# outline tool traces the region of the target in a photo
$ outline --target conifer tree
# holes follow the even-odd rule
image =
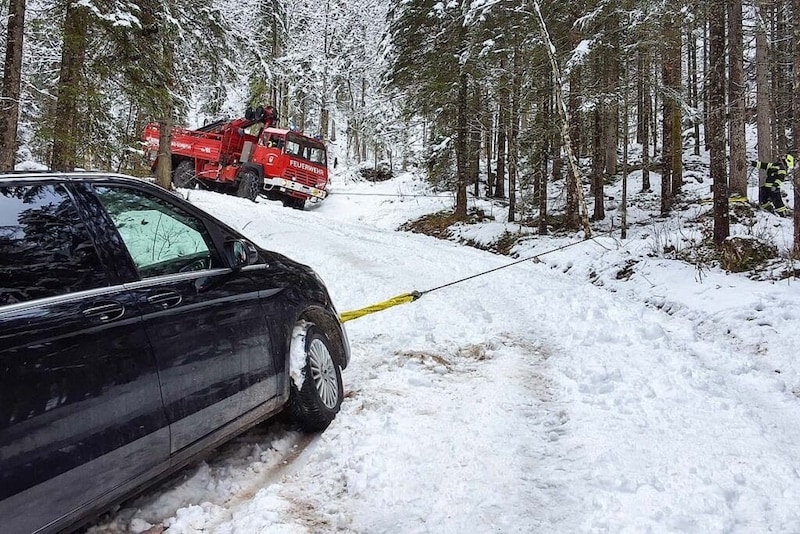
[[[796,161],[800,161],[800,0],[792,0],[793,70],[793,88],[792,92],[793,98],[793,108],[794,112],[792,124],[793,153]],[[800,259],[800,193],[798,192],[800,181],[796,180],[793,187],[794,201],[794,211],[793,216],[794,230],[792,256],[796,259]]]
[[[71,0],[67,2],[66,15],[63,28],[63,39],[58,89],[58,98],[55,110],[53,133],[53,146],[50,166],[54,171],[73,171],[78,163],[80,107],[83,90],[83,74],[89,31],[90,18],[88,8],[75,0]]]
[[[725,0],[711,0],[709,7],[709,61],[710,65],[709,80],[709,138],[711,165],[710,170],[713,184],[714,244],[719,247],[729,235],[729,209],[727,176],[725,162],[725,18]]]
[[[730,194],[747,197],[747,167],[745,139],[745,97],[742,16],[742,0],[731,0],[728,4],[728,20],[729,64],[728,99],[730,110],[729,136],[730,144]]]
[[[0,92],[0,170],[12,170],[15,164],[17,145],[17,132],[21,79],[22,52],[26,4],[25,0],[10,0],[9,7],[6,40],[6,51],[3,72],[2,90]]]
[[[414,97],[424,115],[437,110],[435,120],[440,128],[448,131],[455,148],[455,179],[452,184],[456,192],[455,216],[466,216],[466,195],[468,159],[466,152],[466,139],[459,139],[467,135],[466,123],[468,110],[466,92],[471,66],[469,30],[466,23],[468,4],[464,2],[444,4],[430,0],[413,0],[397,4],[391,13],[390,30],[393,45],[389,81],[394,88]]]

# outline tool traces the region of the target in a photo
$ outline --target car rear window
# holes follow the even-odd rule
[[[108,280],[94,245],[71,199],[62,185],[54,184],[35,184],[37,185],[0,186],[0,306],[29,301],[84,290],[108,286]]]

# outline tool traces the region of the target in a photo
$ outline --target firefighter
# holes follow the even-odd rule
[[[759,201],[760,207],[784,217],[788,217],[791,213],[788,207],[784,204],[781,193],[781,187],[789,172],[794,166],[794,157],[790,154],[786,154],[783,158],[775,162],[767,163],[760,161],[751,161],[751,165],[757,169],[763,169],[767,171],[766,181],[759,189]]]

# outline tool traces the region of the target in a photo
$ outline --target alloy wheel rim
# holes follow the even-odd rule
[[[309,364],[312,377],[320,399],[327,408],[334,409],[338,402],[338,383],[336,375],[335,365],[328,349],[322,340],[315,338],[311,343],[308,350]]]

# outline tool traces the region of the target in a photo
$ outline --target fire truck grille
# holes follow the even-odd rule
[[[288,168],[285,173],[285,178],[310,187],[315,187],[318,181],[318,177],[313,173],[300,169]]]

